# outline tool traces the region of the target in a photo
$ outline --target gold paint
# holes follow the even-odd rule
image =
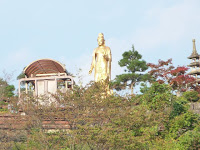
[[[109,47],[105,46],[105,41],[103,33],[99,33],[97,41],[99,46],[98,47],[94,49],[92,57],[92,62],[91,67],[89,71],[89,74],[91,74],[94,68],[95,72],[94,73],[95,82],[101,82],[107,84],[107,93],[110,93],[108,84],[108,80],[109,82],[111,78],[111,64],[112,58],[111,51]]]

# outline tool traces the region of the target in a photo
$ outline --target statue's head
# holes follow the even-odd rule
[[[103,33],[99,33],[98,38],[97,37],[98,44],[99,46],[103,46],[105,43],[104,37]]]

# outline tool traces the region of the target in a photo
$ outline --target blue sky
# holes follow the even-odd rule
[[[81,76],[85,84],[94,78],[88,75],[92,58],[93,49],[97,46],[97,39],[98,33],[103,32],[106,40],[106,45],[110,47],[113,55],[112,70],[112,80],[118,74],[123,72],[116,62],[120,59],[123,52],[131,49],[132,43],[141,54],[146,61],[156,63],[160,58],[165,60],[172,58],[175,65],[186,65],[191,62],[186,58],[192,53],[192,38],[196,39],[197,50],[200,49],[200,0],[140,0],[103,0],[99,1],[91,0],[36,0],[32,1],[22,0],[0,0],[0,49],[1,53],[0,58],[1,62],[0,67],[2,78],[4,69],[8,73],[13,73],[13,78],[11,83],[17,85],[18,81],[16,79],[17,75],[22,71],[24,67],[35,60],[43,58],[49,58],[57,60],[66,65],[67,70],[76,75],[80,67],[82,69]]]

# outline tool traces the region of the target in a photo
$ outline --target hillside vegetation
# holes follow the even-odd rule
[[[24,100],[23,107],[24,112],[31,117],[24,131],[9,131],[11,132],[0,131],[1,145],[9,149],[34,149],[79,149],[93,150],[112,149],[184,149],[196,149],[200,148],[200,132],[199,115],[195,114],[189,110],[189,106],[188,104],[191,100],[196,99],[194,92],[187,93],[179,97],[173,95],[171,87],[165,83],[161,84],[156,82],[146,89],[144,93],[140,95],[122,97],[115,94],[106,98],[102,99],[102,92],[105,88],[99,85],[93,84],[84,88],[77,87],[73,89],[73,93],[55,95],[51,95],[58,101],[50,106],[43,106],[39,104],[35,98],[31,97],[28,99]],[[53,121],[55,117],[59,118],[64,117],[70,122],[71,130],[65,131],[61,130],[51,133],[47,133],[42,127],[41,122],[43,118],[48,118]]]

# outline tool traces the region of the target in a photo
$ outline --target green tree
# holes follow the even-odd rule
[[[15,89],[14,85],[10,85],[6,82],[8,81],[3,80],[5,79],[0,78],[0,100],[11,97],[14,95],[14,91]]]
[[[142,102],[148,106],[150,111],[151,110],[152,110],[157,112],[162,111],[171,104],[172,98],[171,88],[170,86],[166,84],[161,84],[156,82],[154,83],[153,83],[151,87],[147,89],[147,90],[144,95],[143,93],[142,97]]]
[[[198,93],[197,91],[187,91],[183,93],[183,97],[185,97],[188,101],[195,102],[199,100]]]
[[[148,68],[146,61],[142,60],[142,55],[136,50],[135,50],[134,46],[132,46],[132,50],[127,51],[122,54],[123,58],[117,63],[121,66],[119,67],[123,67],[127,68],[124,70],[125,72],[124,74],[118,75],[116,77],[113,83],[114,87],[116,90],[120,90],[124,89],[128,86],[131,90],[131,94],[133,94],[133,90],[135,85],[140,82],[145,81],[149,78],[149,76],[148,74],[144,74],[144,70],[145,72]]]

